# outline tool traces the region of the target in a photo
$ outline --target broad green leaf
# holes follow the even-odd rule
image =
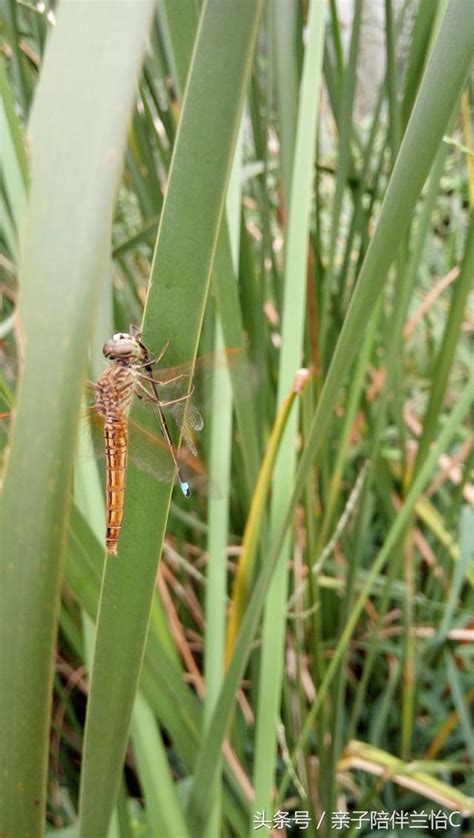
[[[158,236],[143,326],[145,344],[156,354],[169,339],[167,361],[171,364],[195,358],[206,303],[214,257],[256,34],[261,4],[240,0],[231,5],[209,0],[204,5],[189,74]],[[153,589],[167,519],[171,490],[169,486],[158,486],[145,475],[129,469],[124,525],[117,558],[109,558],[106,563],[98,621],[95,654],[88,714],[81,791],[81,836],[105,833],[117,794],[148,626]]]
[[[53,665],[65,541],[70,505],[71,473],[90,338],[110,242],[112,210],[119,179],[129,113],[145,46],[152,2],[117,4],[113,18],[107,4],[63,3],[49,44],[30,123],[31,189],[22,248],[19,329],[25,358],[0,510],[2,537],[2,571],[0,633],[1,661],[0,736],[4,753],[0,811],[0,830],[11,835],[41,835],[44,822]]]

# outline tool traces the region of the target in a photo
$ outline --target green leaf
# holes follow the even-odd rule
[[[184,819],[184,815],[173,780],[164,745],[153,714],[145,700],[139,693],[136,698],[133,716],[132,729],[132,738],[136,754],[138,771],[143,786],[146,802],[149,822],[154,834],[158,835],[161,829],[168,835],[177,835],[187,838],[188,833]]]
[[[170,341],[167,360],[171,364],[191,359],[196,355],[229,177],[262,3],[239,0],[230,5],[214,0],[208,0],[203,9],[188,79],[159,231],[143,325],[144,341],[152,353],[157,353],[166,341]],[[159,485],[145,475],[129,469],[124,521],[118,557],[107,559],[98,620],[91,690],[86,727],[86,738],[81,790],[81,833],[84,837],[105,834],[118,789],[147,631],[154,583],[167,519],[171,490],[169,486]]]
[[[19,324],[25,358],[0,511],[2,538],[2,570],[0,632],[1,661],[0,736],[5,755],[0,798],[0,830],[11,835],[41,835],[44,825],[52,679],[65,539],[69,516],[72,465],[94,313],[109,250],[112,212],[120,172],[129,114],[151,14],[152,2],[117,5],[112,19],[107,4],[64,4],[60,9],[56,28],[50,39],[30,123],[32,183],[22,255]],[[88,35],[78,39],[78,29]]]
[[[25,213],[28,181],[28,165],[24,143],[18,119],[15,109],[11,88],[6,74],[3,56],[0,56],[0,89],[1,93],[0,108],[0,135],[2,139],[2,177],[5,183],[9,207],[11,208],[17,231],[19,231]]]
[[[285,259],[285,277],[282,324],[282,350],[280,355],[278,401],[280,406],[290,388],[303,350],[306,295],[307,291],[307,263],[312,200],[313,174],[316,155],[316,140],[319,115],[320,90],[325,30],[324,10],[317,0],[310,4],[306,45],[298,107],[298,117],[290,197],[288,228]],[[262,651],[257,712],[256,747],[254,778],[256,794],[256,808],[266,810],[270,808],[276,753],[277,724],[283,675],[288,571],[291,543],[288,537],[283,547],[267,598],[262,633]],[[273,476],[270,527],[270,540],[274,539],[280,528],[280,522],[291,495],[297,459],[294,441],[298,428],[298,404],[290,416],[279,448]]]

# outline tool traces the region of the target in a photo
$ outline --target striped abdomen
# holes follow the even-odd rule
[[[96,384],[98,412],[104,417],[104,429],[107,470],[106,487],[106,548],[108,553],[116,555],[124,508],[125,482],[128,448],[128,440],[127,417],[132,397],[135,378],[134,370],[129,367],[116,364],[111,364]]]
[[[126,468],[127,464],[128,444],[127,422],[123,415],[107,418],[104,428],[107,471],[106,494],[106,547],[107,553],[116,555],[122,521],[124,505]]]

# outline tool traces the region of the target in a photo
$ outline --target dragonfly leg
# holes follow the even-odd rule
[[[194,386],[189,393],[177,398],[168,401],[164,401],[160,400],[160,405],[163,407],[170,406],[185,400],[189,399],[192,395],[194,391]]]
[[[177,381],[183,378],[186,378],[190,380],[193,377],[188,373],[182,373],[175,376],[164,381],[160,381],[159,379],[153,379],[157,382],[156,383],[163,387],[169,384]]]
[[[134,367],[138,369],[142,368],[146,368],[157,364],[161,361],[163,357],[166,352],[169,345],[169,340],[164,345],[159,354],[156,358],[149,358],[143,363]]]
[[[170,406],[182,401],[185,401],[191,397],[194,392],[194,385],[189,392],[179,397],[165,401],[161,400],[157,395],[153,394],[137,379],[137,385],[146,395],[149,400],[158,404],[162,407]],[[139,379],[143,379],[151,382],[156,385],[161,383],[151,376],[147,376],[139,372]],[[137,393],[138,398],[145,398],[141,396]],[[165,384],[170,382],[164,382]]]
[[[166,387],[168,384],[173,383],[179,380],[184,378],[191,379],[192,376],[188,373],[182,373],[175,376],[164,381],[154,377],[155,376],[149,376],[144,373],[139,373],[140,377],[144,379],[162,387]]]

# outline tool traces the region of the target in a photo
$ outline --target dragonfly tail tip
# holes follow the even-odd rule
[[[183,495],[188,499],[191,495],[191,491],[189,485],[186,481],[184,481],[180,483],[180,485]]]

